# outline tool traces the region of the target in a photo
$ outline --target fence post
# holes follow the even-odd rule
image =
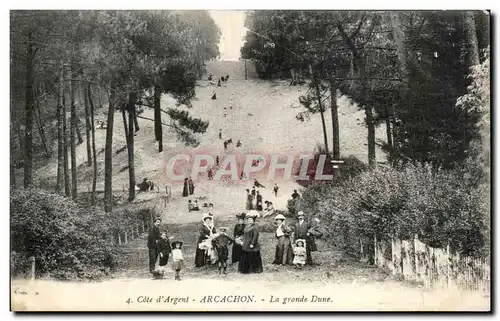
[[[375,266],[379,266],[378,253],[377,242],[377,238],[375,233],[374,235],[374,262]]]
[[[127,244],[128,242],[128,235],[127,230],[125,230],[124,235],[124,243]]]
[[[36,263],[35,257],[33,256],[30,257],[31,267],[30,278],[31,280],[35,280]]]
[[[121,234],[122,233],[118,232],[118,245],[122,245]]]

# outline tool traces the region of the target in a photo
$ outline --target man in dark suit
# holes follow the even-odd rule
[[[160,222],[161,224],[161,220],[158,216],[157,218],[155,218],[153,226],[150,229],[148,233],[148,241],[147,246],[149,250],[149,270],[151,273],[154,271],[157,259],[159,254],[158,251],[158,241],[160,240],[161,236],[159,228]]]
[[[312,256],[310,252],[317,251],[317,246],[316,246],[314,234],[316,234],[316,229],[314,225],[309,222],[305,221],[305,215],[303,211],[299,211],[298,216],[298,221],[295,225],[294,234],[294,240],[301,239],[306,239],[306,265],[313,265]]]

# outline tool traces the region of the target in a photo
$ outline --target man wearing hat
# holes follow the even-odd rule
[[[147,245],[149,253],[149,270],[152,274],[155,269],[156,262],[158,257],[158,243],[161,237],[159,226],[161,222],[161,218],[157,216],[154,220],[153,226],[150,229],[148,233],[148,240]]]
[[[285,225],[285,217],[281,214],[279,214],[274,218],[278,225],[275,234],[278,242],[276,246],[275,257],[273,264],[281,265],[292,264],[293,260],[293,250],[291,245],[290,236],[292,232],[290,228]]]
[[[219,273],[220,275],[223,268],[223,274],[226,274],[228,255],[229,252],[227,247],[235,241],[226,234],[228,228],[224,227],[220,227],[218,236],[214,238],[213,243],[217,251],[218,257],[218,267]]]
[[[295,226],[294,235],[294,240],[301,239],[306,239],[306,253],[307,257],[306,262],[307,265],[313,265],[312,256],[310,252],[317,251],[317,247],[315,241],[315,235],[320,234],[317,230],[315,225],[314,225],[309,222],[305,221],[305,215],[303,211],[299,211],[297,217],[298,217],[298,221]]]

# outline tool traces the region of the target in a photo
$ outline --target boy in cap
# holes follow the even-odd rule
[[[228,246],[234,242],[234,240],[226,234],[228,228],[224,227],[220,227],[220,232],[218,236],[213,240],[213,242],[218,254],[218,270],[221,275],[223,268],[223,273],[226,274],[228,255]]]

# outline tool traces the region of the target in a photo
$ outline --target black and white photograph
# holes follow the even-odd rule
[[[201,8],[195,10],[153,9],[9,10],[10,114],[10,225],[10,310],[15,312],[62,311],[222,312],[226,311],[345,312],[491,311],[492,278],[490,68],[491,10],[206,10]]]

